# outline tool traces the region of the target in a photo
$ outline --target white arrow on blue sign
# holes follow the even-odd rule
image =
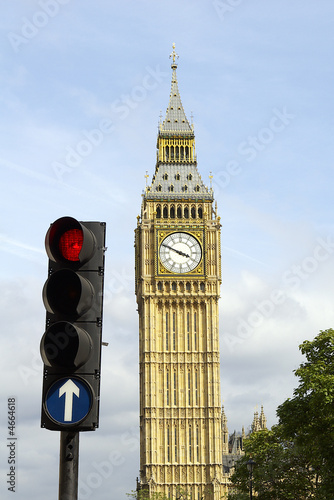
[[[46,397],[46,408],[51,418],[55,421],[61,424],[73,424],[77,423],[86,417],[90,410],[92,405],[92,396],[91,391],[87,383],[83,380],[76,378],[64,378],[56,381],[50,388]]]

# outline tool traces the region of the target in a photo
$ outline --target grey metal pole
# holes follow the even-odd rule
[[[59,500],[77,500],[78,496],[78,473],[79,451],[79,432],[60,431],[60,450],[59,473]]]

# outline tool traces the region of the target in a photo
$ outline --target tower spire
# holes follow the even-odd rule
[[[160,125],[160,131],[164,133],[175,135],[177,133],[186,134],[189,136],[193,136],[193,130],[187,118],[182,104],[178,86],[177,76],[176,73],[177,65],[176,61],[179,57],[175,50],[175,43],[173,43],[173,50],[169,57],[172,61],[171,65],[172,73],[171,89],[169,103],[164,121]]]
[[[195,150],[195,137],[193,127],[188,120],[183,107],[179,91],[176,72],[178,55],[175,50],[175,43],[173,43],[173,49],[170,55],[172,74],[171,88],[168,106],[166,112],[164,119],[160,116],[157,141],[157,160],[155,173],[153,177],[151,186],[147,187],[145,194],[146,199],[160,198],[166,196],[171,199],[190,199],[194,200],[203,199],[213,201],[213,191],[205,186],[197,169],[197,162]]]

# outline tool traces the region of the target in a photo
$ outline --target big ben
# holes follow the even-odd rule
[[[218,303],[221,283],[220,221],[214,201],[212,189],[204,184],[197,167],[194,130],[187,118],[181,101],[176,74],[178,57],[174,45],[171,57],[172,81],[169,103],[164,120],[160,122],[157,140],[157,162],[152,180],[145,190],[135,232],[136,272],[136,293],[139,317],[140,434],[140,474],[138,488],[147,489],[151,495],[159,492],[169,498],[188,498],[194,500],[219,500],[225,492],[222,468],[222,442]]]

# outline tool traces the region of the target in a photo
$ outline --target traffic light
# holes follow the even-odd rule
[[[49,261],[49,269],[48,278],[43,289],[43,300],[46,310],[46,329],[41,341],[41,354],[44,366],[41,426],[51,430],[63,430],[83,431],[94,430],[98,427],[99,417],[100,378],[102,334],[103,293],[105,240],[105,222],[80,222],[70,217],[63,217],[52,223],[46,235],[45,246]]]

